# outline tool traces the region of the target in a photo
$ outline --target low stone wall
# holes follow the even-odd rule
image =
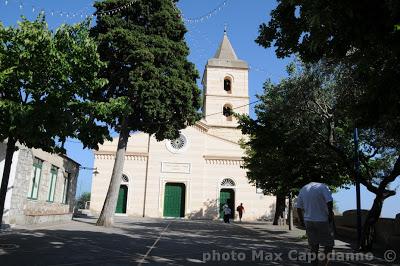
[[[35,216],[25,215],[24,220],[24,225],[28,225],[45,224],[50,223],[48,224],[56,223],[60,223],[70,221],[72,220],[72,214],[53,214],[51,215],[37,215]]]
[[[376,243],[380,244],[387,248],[398,249],[400,246],[400,218],[395,219],[385,218],[380,218],[375,227],[375,231]],[[343,215],[335,216],[335,222],[338,236],[341,236],[352,239],[357,239],[357,225],[356,210],[344,211]],[[365,221],[368,214],[368,210],[362,210],[362,226]]]

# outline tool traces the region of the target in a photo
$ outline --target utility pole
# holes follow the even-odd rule
[[[361,245],[362,228],[361,211],[361,204],[360,183],[360,169],[359,150],[358,129],[359,128],[355,127],[354,132],[354,137],[355,155],[354,159],[355,167],[356,194],[357,210],[357,249],[360,249]]]

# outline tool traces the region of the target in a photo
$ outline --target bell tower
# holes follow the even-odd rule
[[[210,129],[208,133],[236,142],[242,137],[240,130],[237,129],[238,124],[236,118],[232,116],[232,112],[243,114],[249,114],[248,73],[249,67],[245,61],[239,60],[229,40],[225,29],[223,38],[217,51],[214,57],[209,59],[205,68],[202,82],[203,88],[203,114],[205,122]]]

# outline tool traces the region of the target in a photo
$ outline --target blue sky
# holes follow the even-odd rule
[[[274,83],[286,76],[285,68],[291,59],[282,60],[277,58],[273,49],[265,49],[257,45],[254,41],[258,34],[258,27],[260,23],[268,21],[270,12],[276,5],[275,0],[228,0],[225,6],[201,22],[191,23],[187,22],[188,33],[186,38],[191,51],[189,59],[196,64],[201,75],[207,60],[213,56],[223,36],[224,25],[227,24],[229,38],[239,58],[248,62],[251,68],[249,75],[249,85],[250,101],[254,101],[256,93],[262,93],[262,85],[269,77]],[[74,23],[78,22],[87,15],[91,15],[94,9],[92,8],[93,0],[0,0],[0,21],[6,25],[15,25],[22,14],[29,19],[35,18],[41,10],[45,11],[50,28],[55,28],[64,23]],[[207,14],[221,4],[225,0],[180,0],[178,6],[186,18],[196,18]],[[93,153],[89,150],[83,150],[81,143],[71,139],[66,145],[68,156],[79,162],[82,166],[93,167]],[[337,201],[340,211],[355,208],[355,191],[353,187],[348,190],[342,190],[334,194],[334,199]],[[399,203],[400,195],[386,199],[383,209],[383,217],[391,217],[400,212]],[[92,175],[91,171],[81,170],[78,182],[78,194],[91,189],[91,181]],[[368,209],[372,204],[374,196],[362,187],[362,207]],[[391,187],[400,186],[400,180]],[[251,115],[255,115],[251,106]]]

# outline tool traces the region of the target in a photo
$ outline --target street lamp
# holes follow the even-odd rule
[[[98,172],[97,167],[92,168],[90,167],[86,167],[80,166],[79,169],[85,170],[89,170],[93,171],[94,176],[95,175],[99,174],[99,170]]]

